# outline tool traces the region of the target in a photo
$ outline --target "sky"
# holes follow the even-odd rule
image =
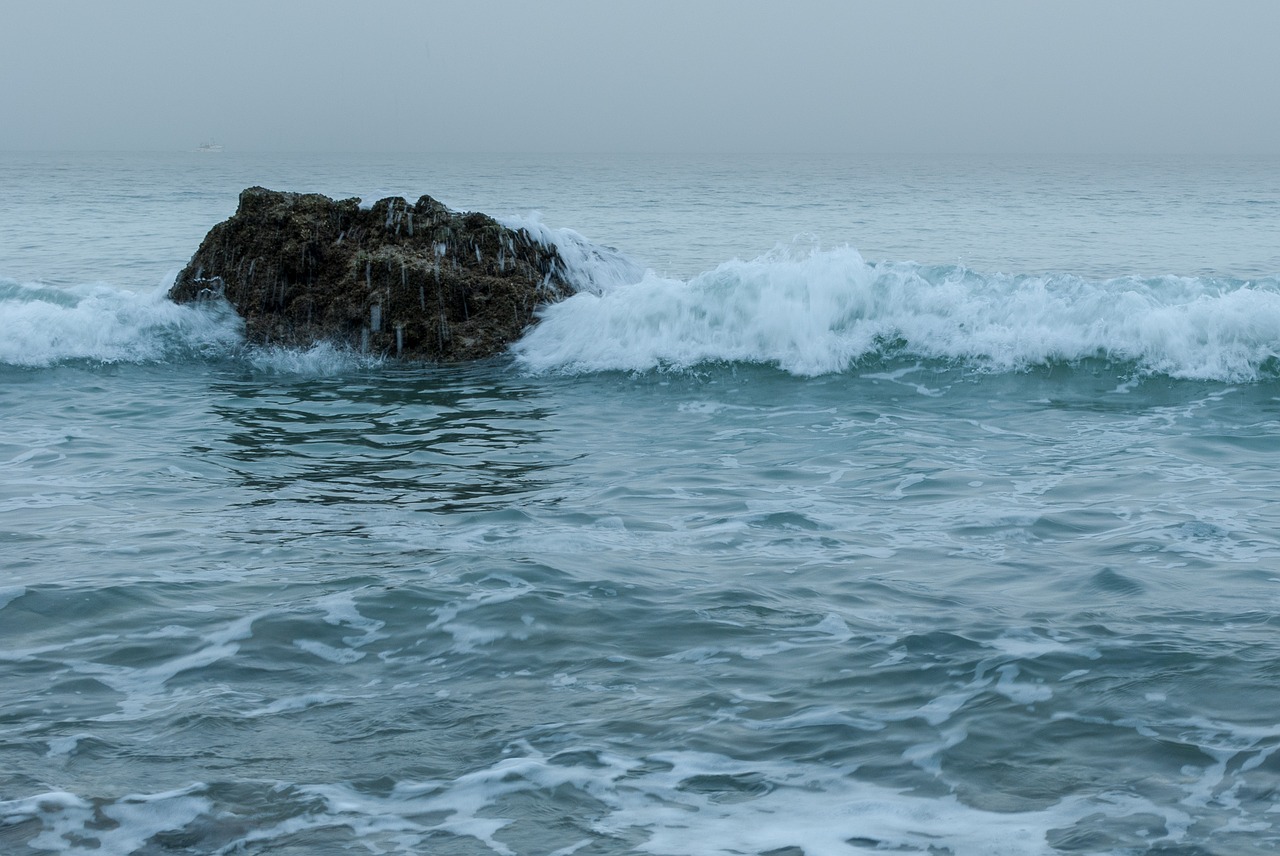
[[[1280,3],[1273,0],[876,0],[524,0],[0,0],[0,150],[185,150],[209,140],[243,151],[710,152],[892,152],[1280,154]]]

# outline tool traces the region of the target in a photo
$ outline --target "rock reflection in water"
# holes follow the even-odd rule
[[[222,395],[213,409],[225,422],[226,434],[212,445],[252,493],[247,504],[277,504],[283,499],[301,503],[342,504],[387,504],[434,512],[493,510],[508,507],[515,498],[544,488],[553,465],[540,447],[547,430],[547,411],[537,387],[492,371],[449,368],[381,371],[376,381],[350,377],[297,379],[266,383],[259,378],[221,384]]]

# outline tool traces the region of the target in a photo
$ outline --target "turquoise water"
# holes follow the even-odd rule
[[[177,155],[4,155],[0,311],[0,850],[6,853],[1024,854],[1263,853],[1277,849],[1280,549],[1275,452],[1280,425],[1279,163],[789,159],[300,157]],[[633,259],[636,282],[608,282],[555,308],[512,355],[468,366],[412,367],[335,351],[261,352],[240,345],[234,317],[164,304],[163,282],[250,183],[343,194],[432,193],[453,206],[524,218],[536,207],[551,238],[570,228]]]

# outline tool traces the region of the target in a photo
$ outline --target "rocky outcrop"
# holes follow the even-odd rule
[[[564,266],[555,247],[538,242],[524,230],[509,229],[482,213],[455,213],[427,195],[410,205],[404,198],[388,198],[362,209],[359,199],[334,200],[319,194],[288,193],[253,187],[242,191],[236,215],[213,227],[168,294],[176,302],[225,298],[244,320],[247,339],[253,343],[303,347],[325,339],[363,351],[414,360],[451,361],[479,358],[499,353],[533,323],[537,306],[568,296],[573,290],[563,276]]]

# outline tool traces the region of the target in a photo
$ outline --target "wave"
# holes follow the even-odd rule
[[[99,284],[70,287],[54,287],[0,279],[0,363],[20,367],[45,367],[78,360],[100,363],[156,363],[224,354],[241,342],[243,324],[229,307],[180,306],[167,299],[165,286],[150,292],[137,292]]]
[[[928,266],[905,262],[869,263],[853,248],[805,251],[783,248],[751,261],[733,260],[685,282],[648,273],[630,284],[588,289],[541,311],[541,323],[513,347],[518,362],[532,374],[685,369],[709,363],[770,364],[800,377],[842,372],[870,362],[896,358],[940,360],[991,372],[1019,371],[1042,365],[1099,360],[1176,378],[1237,382],[1273,378],[1280,373],[1280,279],[1252,281],[1172,276],[1091,280],[1068,274],[1022,275],[982,274],[960,266]]]
[[[549,227],[542,222],[539,211],[523,216],[498,217],[498,222],[509,229],[526,231],[532,238],[546,246],[554,246],[560,256],[566,278],[580,291],[599,293],[619,286],[636,282],[645,275],[646,269],[617,249],[594,243],[573,229]]]
[[[67,287],[0,278],[0,360],[0,365],[28,368],[45,368],[66,363],[129,364],[162,363],[226,358],[241,360],[257,371],[294,375],[330,375],[377,368],[392,361],[382,355],[363,353],[322,341],[306,348],[247,345],[243,339],[243,323],[229,305],[208,303],[178,305],[167,299],[172,277],[151,291],[136,291],[98,282]],[[504,218],[501,222],[512,229],[525,229],[536,240],[559,249],[564,275],[580,289],[599,291],[640,279],[645,270],[618,250],[595,244],[571,229],[548,227],[536,212]]]
[[[243,322],[228,304],[175,304],[166,297],[170,283],[149,292],[137,292],[101,284],[59,287],[0,279],[0,328],[6,332],[0,339],[0,364],[30,369],[75,363],[108,364],[152,364],[237,358],[260,372],[293,375],[334,375],[353,370],[375,369],[388,361],[379,355],[361,354],[323,341],[307,348],[247,347],[243,339]]]
[[[506,221],[557,247],[579,294],[543,309],[539,323],[511,348],[518,367],[531,374],[682,370],[712,364],[748,363],[772,366],[802,377],[850,371],[895,360],[934,361],[984,372],[1012,372],[1058,364],[1104,364],[1121,373],[1228,382],[1248,382],[1280,378],[1280,278],[1249,280],[1177,276],[1089,279],[1070,274],[984,274],[959,266],[929,266],[908,262],[867,262],[855,249],[780,248],[753,261],[733,260],[686,281],[663,277],[642,268],[619,251],[593,244],[573,230],[548,228],[532,217]],[[243,345],[242,324],[228,306],[175,305],[166,298],[166,286],[142,293],[100,284],[65,288],[0,279],[0,364],[42,368],[68,362],[149,363],[228,358],[246,359],[255,369],[291,374],[331,374],[375,367],[389,361],[320,344],[308,349],[250,348]]]

